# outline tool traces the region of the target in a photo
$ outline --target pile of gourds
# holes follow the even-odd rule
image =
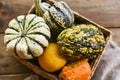
[[[74,15],[72,11],[66,3],[62,1],[58,2],[56,2],[52,5],[45,2],[41,2],[41,0],[35,0],[36,13],[34,14],[23,15],[19,16],[16,18],[11,20],[8,27],[5,31],[4,42],[6,46],[6,49],[8,53],[13,53],[11,54],[16,55],[23,59],[32,59],[38,57],[42,55],[49,44],[49,43],[53,42],[57,44],[58,46],[58,50],[60,54],[60,55],[64,56],[69,63],[70,64],[71,62],[71,64],[79,60],[81,61],[82,60],[87,58],[88,60],[91,59],[97,58],[97,56],[101,54],[106,44],[104,36],[101,30],[97,28],[98,27],[92,24],[75,24],[74,19]],[[64,80],[68,80],[67,78],[63,78]],[[77,80],[75,79],[68,79],[71,80]],[[63,68],[65,66],[64,64]],[[90,75],[89,73],[88,77]],[[89,78],[85,79],[87,80]]]

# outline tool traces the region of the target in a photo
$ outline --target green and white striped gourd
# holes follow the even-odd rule
[[[56,2],[52,5],[48,5],[50,4],[44,2],[44,5],[43,2],[40,1],[42,0],[36,0],[36,10],[38,14],[39,15],[43,16],[43,17],[48,25],[49,25],[52,31],[56,33],[59,33],[63,30],[67,28],[73,27],[72,26],[74,22],[74,14],[73,14],[71,9],[70,8],[66,3],[62,1]]]
[[[40,56],[43,52],[45,47],[47,47],[49,43],[49,40],[51,36],[50,30],[48,26],[45,22],[43,18],[41,17],[39,17],[34,14],[29,14],[27,15],[23,15],[16,17],[18,18],[12,19],[9,23],[9,27],[5,30],[4,43],[6,45],[6,49],[8,53],[12,53],[18,56],[23,59],[32,59],[32,58]]]

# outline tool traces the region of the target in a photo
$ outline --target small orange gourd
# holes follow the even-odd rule
[[[60,72],[59,77],[60,78],[63,80],[88,80],[89,76],[90,76],[92,71],[91,72],[91,68],[89,64],[87,59],[85,59],[75,62],[72,63],[63,67],[62,71]]]

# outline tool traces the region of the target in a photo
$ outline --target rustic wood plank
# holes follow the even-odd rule
[[[4,31],[8,26],[9,21],[13,18],[19,15],[26,14],[30,8],[33,4],[33,1],[35,0],[16,0],[18,1],[14,0],[0,0],[0,33],[3,33]]]
[[[110,31],[112,31],[112,38],[118,45],[120,48],[120,28],[109,28]]]
[[[27,77],[31,75],[30,74],[28,75],[29,74],[26,74],[22,75],[15,75],[17,76],[13,75],[0,75],[0,80],[23,80]]]

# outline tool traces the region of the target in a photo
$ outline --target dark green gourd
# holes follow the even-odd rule
[[[9,22],[9,26],[5,31],[4,42],[6,46],[7,52],[10,53],[14,54],[18,56],[23,59],[31,59],[35,57],[40,56],[43,52],[44,48],[48,46],[50,37],[51,37],[50,29],[49,28],[42,17],[39,17],[33,14],[28,14],[30,15],[23,15],[16,17],[18,18],[13,19]]]
[[[40,1],[42,0],[36,0],[36,10],[38,14],[38,15],[42,15],[46,22],[50,27],[53,32],[58,33],[59,33],[63,30],[67,28],[69,28],[73,25],[74,21],[74,16],[71,9],[69,7],[66,3],[62,1],[58,2],[56,2],[52,5],[48,5],[50,4],[44,2],[44,4]],[[39,1],[39,5],[38,3]]]
[[[67,56],[67,58],[72,60],[77,59],[87,58],[91,59],[95,58],[102,53],[103,50],[105,46],[105,39],[103,34],[96,26],[89,24],[85,25],[87,24],[83,24],[81,25],[73,26],[73,28],[69,28],[62,31],[58,36],[57,41],[58,46],[59,44],[59,49],[61,53],[62,54],[66,56]]]

